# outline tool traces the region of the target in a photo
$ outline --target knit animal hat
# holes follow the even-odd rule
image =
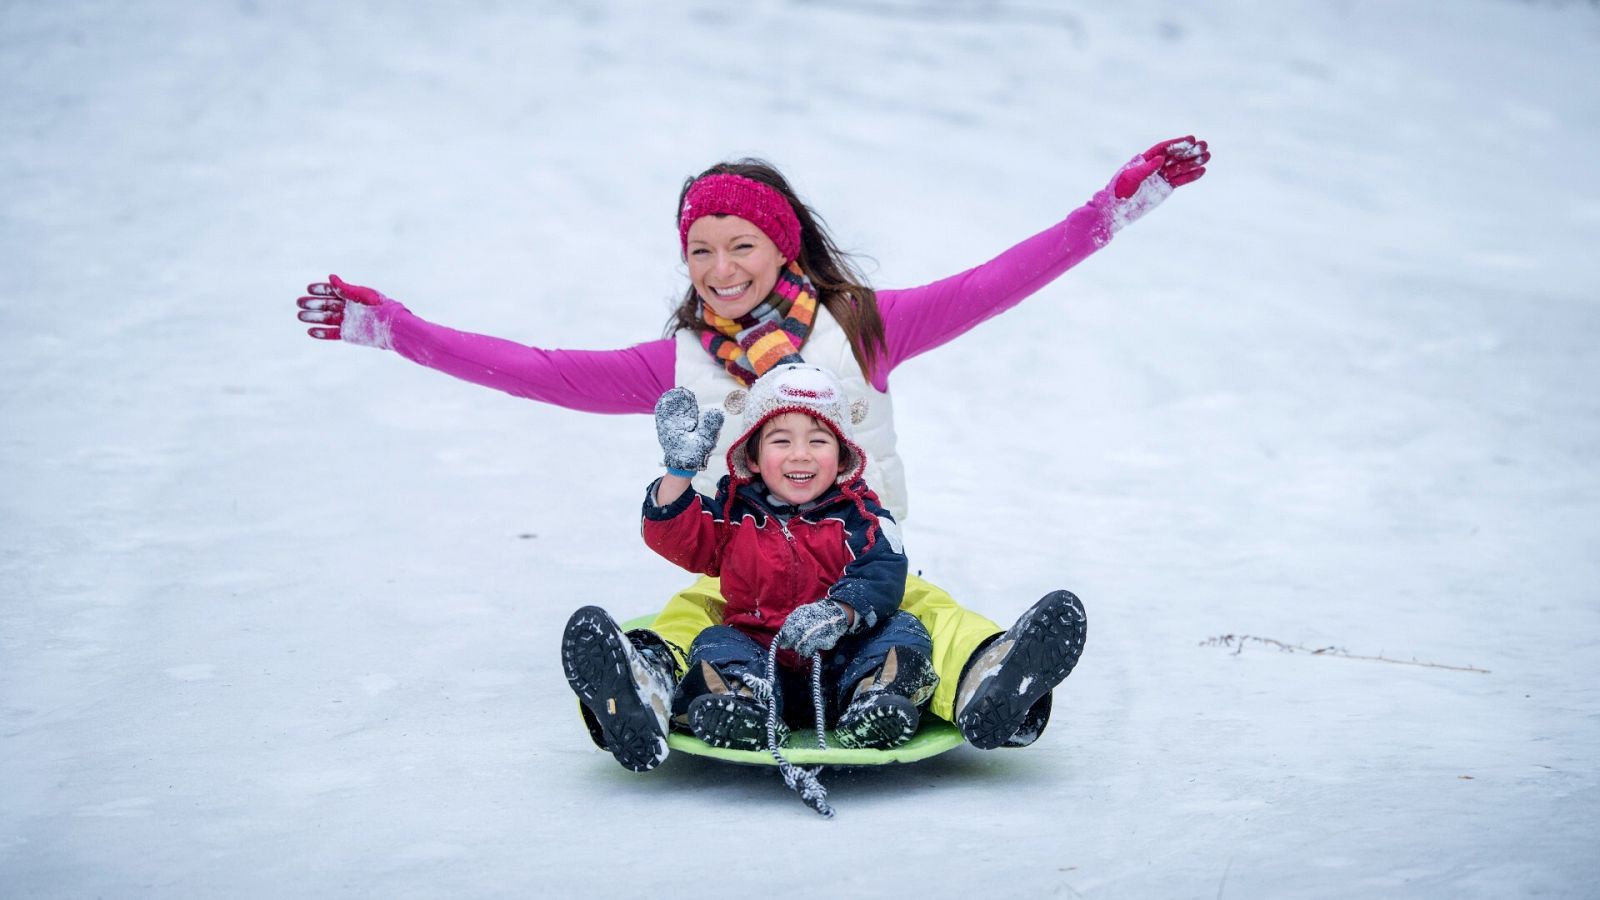
[[[812,416],[825,424],[840,442],[838,484],[845,485],[862,475],[866,466],[866,454],[853,439],[853,426],[866,418],[867,401],[850,399],[838,379],[828,371],[806,363],[786,363],[778,366],[758,378],[747,391],[737,390],[728,395],[723,407],[731,414],[742,415],[742,429],[726,455],[729,471],[736,481],[753,481],[757,474],[750,468],[747,448],[750,441],[769,420],[788,412],[799,412]]]
[[[697,220],[708,215],[736,215],[753,223],[771,240],[787,262],[797,260],[801,244],[801,224],[792,206],[777,189],[758,181],[730,173],[719,173],[704,176],[693,182],[685,194],[679,216],[680,246],[686,258],[689,227]]]

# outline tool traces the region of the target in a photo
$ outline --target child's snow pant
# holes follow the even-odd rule
[[[883,667],[891,650],[912,651],[927,659],[932,654],[932,642],[926,629],[916,618],[902,611],[863,632],[842,637],[832,651],[822,653],[822,685],[826,722],[833,723],[849,701],[857,684]],[[765,682],[768,650],[752,637],[730,626],[718,625],[702,630],[691,644],[686,669],[673,704],[674,715],[684,715],[691,701],[712,691],[703,677],[701,663],[707,663],[726,679],[737,679],[748,685],[750,678]],[[781,718],[788,707],[791,725],[804,726],[814,722],[809,667],[789,670],[779,665],[773,697]]]
[[[908,576],[901,611],[912,615],[924,625],[932,640],[931,662],[940,678],[929,708],[933,714],[948,721],[954,721],[954,703],[959,680],[968,661],[980,646],[1003,631],[997,624],[978,614],[959,606],[947,592],[914,574]],[[656,617],[650,629],[679,648],[689,648],[702,631],[721,624],[724,600],[720,592],[720,579],[702,576],[692,585],[672,598]]]

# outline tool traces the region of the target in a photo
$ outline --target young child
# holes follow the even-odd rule
[[[852,438],[852,426],[864,411],[851,405],[839,380],[826,371],[803,363],[787,363],[758,378],[742,399],[742,425],[714,499],[693,491],[690,483],[716,445],[723,417],[714,409],[702,414],[696,397],[684,387],[666,392],[657,404],[656,420],[668,472],[649,486],[643,509],[643,538],[662,556],[690,571],[719,577],[726,602],[721,624],[701,631],[690,647],[685,672],[674,693],[660,673],[670,649],[646,640],[636,647],[601,609],[586,606],[570,619],[563,642],[563,663],[570,683],[619,762],[636,771],[647,771],[665,759],[669,693],[672,717],[712,746],[754,750],[766,747],[768,714],[815,715],[811,678],[820,680],[824,718],[835,725],[835,740],[844,747],[889,748],[909,740],[937,683],[929,634],[917,619],[899,609],[908,570],[897,525],[862,479],[867,457]],[[776,685],[767,680],[767,654],[774,643],[778,649]],[[820,654],[820,673],[810,672],[812,654]],[[640,700],[640,680],[653,684]]]

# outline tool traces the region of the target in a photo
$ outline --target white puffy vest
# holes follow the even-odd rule
[[[869,407],[866,418],[854,427],[854,439],[869,456],[864,478],[884,506],[900,524],[906,520],[907,508],[903,464],[896,450],[892,403],[888,393],[877,391],[865,377],[852,352],[847,336],[825,307],[819,304],[810,336],[799,354],[806,362],[829,371],[839,378],[851,400],[864,399]],[[703,348],[698,332],[685,330],[676,333],[675,384],[692,389],[702,409],[721,408],[728,394],[743,387]],[[714,495],[717,481],[726,473],[726,456],[739,431],[737,416],[729,416],[706,470],[696,475],[692,486],[703,494]]]

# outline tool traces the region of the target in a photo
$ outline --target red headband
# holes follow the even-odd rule
[[[687,252],[688,231],[693,222],[707,215],[735,215],[750,221],[771,239],[786,260],[797,260],[800,248],[801,226],[793,208],[778,190],[760,182],[734,174],[719,173],[706,176],[695,181],[685,195],[679,218],[680,244],[685,257]]]

